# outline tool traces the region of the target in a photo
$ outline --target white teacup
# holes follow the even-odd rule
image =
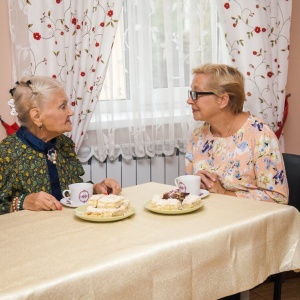
[[[87,203],[88,199],[93,195],[93,184],[91,183],[76,183],[74,184],[70,184],[68,190],[64,190],[62,193],[64,197],[69,199],[68,200],[69,204],[71,204],[75,206],[79,206],[84,204]]]
[[[198,195],[200,194],[201,182],[201,177],[197,175],[183,175],[176,178],[175,179],[175,184],[179,190],[180,192],[189,193],[193,195]]]

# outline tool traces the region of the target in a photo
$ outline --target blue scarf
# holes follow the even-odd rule
[[[61,190],[61,188],[56,165],[47,158],[48,151],[52,149],[56,149],[56,138],[55,138],[50,141],[46,143],[41,140],[28,131],[27,127],[21,126],[16,133],[16,134],[21,141],[31,148],[39,152],[40,152],[44,153],[47,164],[49,175],[50,177],[51,193],[57,200],[61,200],[63,198]]]

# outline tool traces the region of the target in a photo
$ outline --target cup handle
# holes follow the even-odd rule
[[[178,189],[178,182],[179,178],[178,177],[176,178],[175,179],[174,181],[176,186]]]
[[[70,198],[70,190],[64,190],[62,193],[62,195],[66,198]],[[68,197],[66,194],[67,192],[69,195]]]

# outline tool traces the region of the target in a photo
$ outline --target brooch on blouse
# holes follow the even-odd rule
[[[53,148],[49,149],[51,150],[48,150],[47,156],[48,160],[54,164],[56,164],[57,155],[57,151]]]

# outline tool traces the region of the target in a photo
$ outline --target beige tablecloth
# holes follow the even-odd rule
[[[215,299],[254,287],[266,279],[268,275],[282,271],[300,268],[300,213],[293,207],[213,194],[203,199],[204,206],[197,211],[184,215],[163,215],[152,213],[144,208],[144,203],[154,195],[168,191],[175,187],[154,183],[150,183],[124,189],[122,194],[131,201],[136,210],[135,215],[121,221],[108,223],[97,223],[85,221],[76,217],[73,209],[64,207],[62,211],[48,212],[36,212],[24,211],[0,216],[0,299],[176,299]]]

